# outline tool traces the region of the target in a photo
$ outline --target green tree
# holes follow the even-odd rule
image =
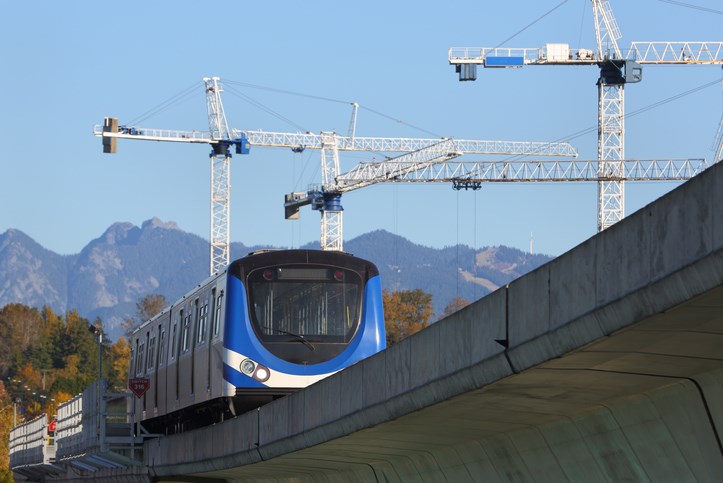
[[[21,304],[9,304],[0,309],[0,378],[6,378],[10,372],[11,366],[16,365],[23,359],[23,353],[31,344],[37,340],[42,328],[42,318],[38,310]]]
[[[383,297],[387,346],[394,344],[428,326],[433,314],[432,295],[419,289],[389,292],[386,288],[383,292]]]

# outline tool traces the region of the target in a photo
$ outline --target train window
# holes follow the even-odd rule
[[[213,333],[214,337],[217,337],[219,333],[220,327],[221,314],[223,295],[223,291],[221,291],[215,303],[216,304],[213,325]]]
[[[252,271],[248,276],[249,297],[254,328],[264,342],[270,342],[284,340],[293,341],[294,337],[302,336],[304,340],[344,343],[349,342],[355,333],[360,315],[362,284],[361,278],[356,272],[338,267],[320,266],[305,266],[303,267],[285,267],[263,268]]]
[[[135,342],[135,349],[131,358],[132,370],[128,373],[131,374],[137,375],[138,373],[139,359],[138,361],[139,355],[139,341],[136,337]],[[135,354],[135,357],[133,357],[133,354]]]
[[[165,328],[159,327],[160,336],[159,337],[159,347],[158,351],[159,363],[159,367],[165,363],[165,337],[166,333]]]
[[[191,322],[191,315],[189,314],[183,319],[182,336],[181,334],[182,343],[181,341],[182,350],[185,354],[189,347],[189,334]]]
[[[170,351],[171,351],[170,356],[171,360],[174,360],[176,355],[177,330],[177,320],[175,320],[173,326],[172,331],[172,335]]]
[[[142,375],[143,369],[143,365],[145,350],[145,343],[141,342],[137,353],[136,362],[136,376],[138,376]]]
[[[205,342],[208,323],[208,302],[206,301],[203,306],[201,306],[199,314],[199,320],[197,334],[197,344],[199,345]]]
[[[146,369],[150,370],[154,368],[155,354],[156,336],[150,338],[148,349],[148,353]]]

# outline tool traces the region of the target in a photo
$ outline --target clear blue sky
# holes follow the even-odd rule
[[[556,141],[597,123],[596,67],[530,67],[514,70],[479,70],[477,82],[460,83],[447,60],[448,47],[497,45],[557,5],[560,1],[337,2],[240,2],[176,2],[6,2],[0,21],[0,106],[0,164],[0,232],[17,227],[49,249],[64,254],[75,253],[114,222],[128,221],[138,225],[154,216],[209,239],[209,147],[120,140],[118,154],[102,155],[100,142],[90,131],[109,114],[126,123],[195,83],[198,92],[180,104],[140,123],[144,127],[207,130],[207,121],[201,80],[204,76],[355,102],[439,135],[468,139],[534,141]],[[448,185],[376,185],[344,196],[346,240],[375,229],[385,229],[421,244],[438,247],[460,243],[478,247],[503,244],[527,250],[532,232],[535,252],[559,255],[596,232],[596,187],[594,183],[488,185],[478,192],[456,192]],[[254,148],[250,156],[234,156],[232,163],[231,241],[292,247],[319,238],[319,213],[304,207],[300,221],[283,220],[283,194],[319,181],[319,152],[296,154],[284,149]],[[627,119],[626,158],[712,157],[712,143],[723,109],[721,83]],[[658,0],[612,1],[612,6],[622,31],[621,48],[633,41],[722,41],[722,15]],[[571,0],[506,43],[508,47],[540,47],[549,42],[594,49],[594,31],[589,0]],[[722,77],[720,66],[646,66],[642,83],[626,87],[626,112],[632,112]],[[309,131],[347,131],[351,106],[237,86],[246,95]],[[227,92],[223,100],[231,127],[296,132],[297,128]],[[428,137],[427,133],[361,109],[357,136]],[[625,213],[631,213],[675,187],[678,183],[627,183]],[[571,140],[583,159],[596,158],[596,132]],[[690,4],[721,11],[721,0],[686,0]],[[369,156],[356,154],[342,158],[344,171]]]

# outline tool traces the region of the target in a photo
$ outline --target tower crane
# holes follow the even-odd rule
[[[598,231],[604,230],[624,217],[624,183],[623,179],[625,122],[624,109],[624,86],[628,83],[636,83],[642,81],[642,64],[723,64],[723,42],[633,42],[628,51],[622,52],[617,42],[621,34],[608,0],[592,0],[594,16],[597,50],[581,49],[574,51],[570,49],[568,44],[548,44],[542,49],[520,48],[451,48],[448,53],[449,64],[454,65],[460,81],[476,81],[476,66],[481,65],[487,68],[516,68],[528,65],[597,65],[601,71],[598,81],[598,169],[601,179],[598,183]],[[606,177],[605,173],[613,173],[611,178]]]
[[[104,153],[116,153],[118,139],[126,139],[197,144],[207,144],[211,146],[211,218],[210,241],[210,274],[219,271],[229,263],[230,183],[230,162],[232,149],[237,154],[249,154],[251,146],[284,147],[300,152],[308,148],[321,150],[322,174],[328,185],[339,172],[338,151],[361,151],[399,153],[413,152],[439,143],[441,139],[396,138],[380,137],[359,137],[355,136],[357,104],[352,104],[354,109],[350,123],[349,136],[340,136],[333,132],[311,133],[286,133],[229,129],[221,97],[223,89],[219,77],[208,77],[204,79],[209,128],[209,132],[143,128],[118,124],[118,118],[106,117],[103,126],[94,125],[94,135],[102,138]],[[463,153],[477,154],[534,155],[543,156],[574,157],[578,154],[569,143],[463,140],[457,140],[454,145]],[[333,211],[334,201],[333,196],[329,201],[329,209],[324,212],[322,233],[341,233],[341,210]],[[328,235],[341,240],[340,236]]]
[[[94,126],[94,135],[102,137],[103,153],[115,153],[117,149],[117,138],[127,138],[160,141],[180,141],[190,143],[209,144],[212,149],[210,154],[211,164],[211,209],[210,248],[210,273],[214,274],[229,263],[230,180],[230,163],[231,155],[230,148],[235,147],[236,154],[249,154],[249,142],[242,136],[237,136],[229,130],[221,98],[222,86],[218,77],[205,77],[204,81],[206,97],[209,132],[182,132],[167,130],[149,130],[118,124],[118,118],[106,117],[103,126]]]
[[[631,160],[620,161],[618,171],[600,172],[598,160],[556,160],[548,161],[534,160],[483,162],[458,162],[452,160],[462,155],[453,140],[445,140],[436,144],[380,162],[362,162],[346,173],[339,173],[337,164],[334,178],[329,177],[330,170],[324,175],[321,186],[313,186],[306,192],[293,192],[285,195],[285,215],[287,219],[298,219],[300,207],[307,205],[321,212],[321,249],[326,250],[343,250],[343,242],[341,216],[343,209],[341,205],[342,194],[378,183],[428,183],[432,182],[451,183],[455,189],[479,189],[482,183],[499,182],[569,182],[592,181],[602,182],[625,181],[674,181],[687,180],[706,169],[705,159]]]

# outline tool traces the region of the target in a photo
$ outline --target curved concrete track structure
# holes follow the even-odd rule
[[[116,470],[96,473],[97,481],[256,481],[260,482],[403,481],[496,482],[723,481],[723,165],[716,165],[672,192],[548,264],[385,351],[307,389],[222,424],[189,433],[147,441],[144,448],[147,467],[128,472]]]

